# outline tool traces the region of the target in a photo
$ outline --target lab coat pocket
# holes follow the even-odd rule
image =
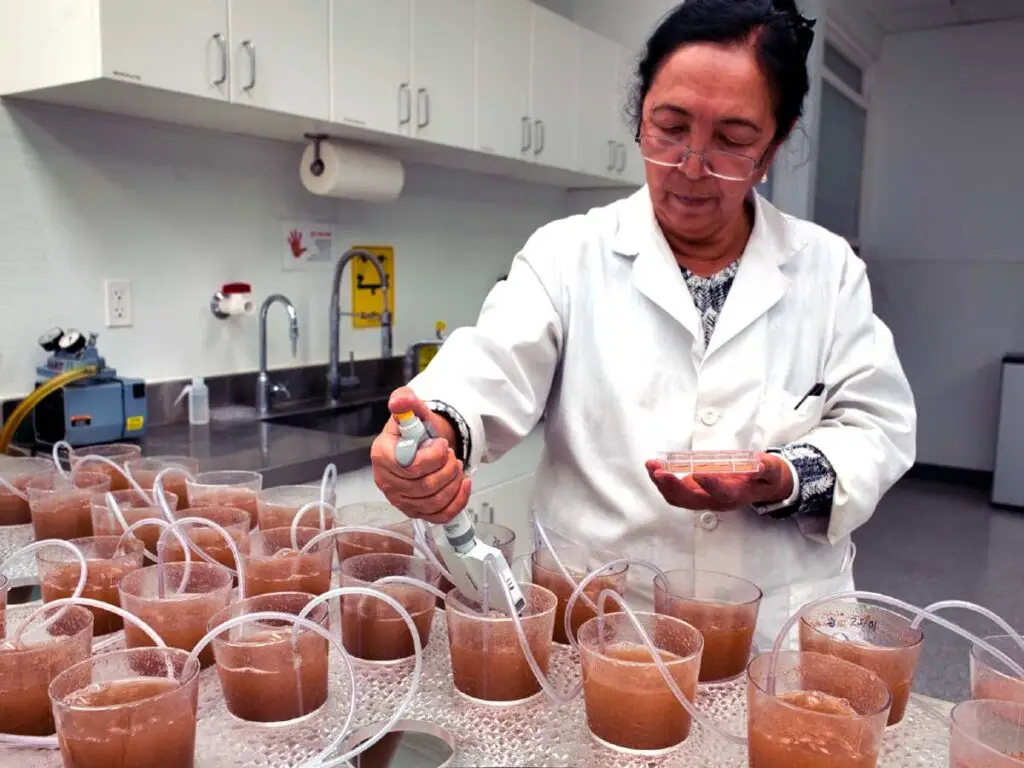
[[[760,444],[754,446],[754,450],[763,450],[780,446],[799,441],[803,438],[820,423],[824,412],[824,395],[804,397],[783,389],[777,389],[766,392],[757,424]]]

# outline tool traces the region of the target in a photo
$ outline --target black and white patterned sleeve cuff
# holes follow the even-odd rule
[[[774,519],[787,519],[798,516],[807,517],[826,518],[830,516],[833,504],[836,481],[836,474],[830,462],[818,448],[807,443],[795,443],[773,451],[790,463],[799,479],[799,490],[795,503],[766,513]]]
[[[468,470],[472,447],[472,438],[468,424],[462,415],[454,408],[446,403],[436,400],[432,400],[425,403],[431,411],[443,417],[452,426],[456,436],[456,443],[452,448],[457,458],[463,462],[464,467]]]

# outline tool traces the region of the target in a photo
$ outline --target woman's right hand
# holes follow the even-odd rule
[[[464,472],[464,467],[450,446],[454,443],[454,432],[450,424],[442,417],[434,413],[406,386],[392,393],[388,407],[393,415],[411,411],[422,421],[431,425],[439,437],[421,445],[412,464],[406,467],[399,465],[395,457],[396,446],[401,436],[396,419],[390,419],[372,445],[371,458],[374,480],[389,502],[408,516],[437,524],[447,523],[467,506],[471,490],[471,480]]]

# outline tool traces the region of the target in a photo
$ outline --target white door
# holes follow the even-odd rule
[[[530,113],[535,120],[533,146],[537,161],[546,165],[570,169],[573,165],[574,111],[577,58],[577,26],[560,15],[535,5],[532,13],[531,78],[531,102]]]
[[[333,96],[331,118],[333,122],[350,124],[384,132],[409,134],[412,121],[411,42],[412,8],[410,0],[332,0]]]
[[[492,522],[509,528],[516,533],[515,550],[515,557],[531,552],[533,547],[532,529],[530,523],[530,500],[534,483],[534,475],[530,474],[475,493],[471,498],[469,505],[477,515],[480,521]]]
[[[575,134],[576,168],[582,172],[603,176],[617,176],[616,169],[620,160],[619,140],[620,136],[612,122],[612,107],[620,58],[620,48],[614,43],[581,27],[577,32],[578,43],[577,92]]]
[[[532,159],[534,125],[530,110],[530,45],[532,4],[526,0],[477,0],[476,59],[476,149],[508,157]]]
[[[475,0],[413,0],[413,136],[456,147],[473,148],[475,143],[474,126]]]
[[[641,186],[645,183],[644,167],[635,138],[635,130],[627,113],[628,106],[637,64],[636,55],[631,51],[619,48],[619,64],[616,81],[616,90],[612,106],[612,123],[619,145],[619,157],[616,167],[616,172],[627,184]]]
[[[139,0],[100,0],[102,67],[105,76],[181,93],[226,100],[229,92],[229,53],[227,0],[176,0],[172,2],[143,2]]]
[[[329,0],[230,0],[232,83],[231,92],[233,101],[294,115],[325,120],[329,119],[330,101],[329,26]]]

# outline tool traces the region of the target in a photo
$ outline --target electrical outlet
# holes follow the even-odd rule
[[[130,280],[117,280],[107,279],[104,283],[105,311],[106,328],[129,327],[133,326],[132,297],[132,285]]]

